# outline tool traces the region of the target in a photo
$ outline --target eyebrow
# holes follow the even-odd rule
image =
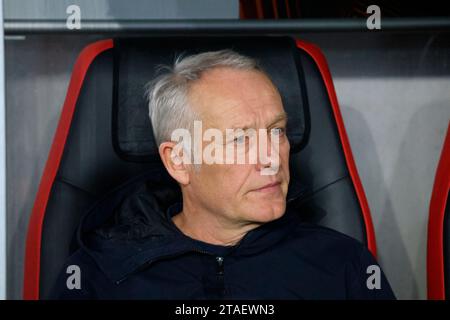
[[[288,120],[288,116],[286,112],[284,111],[280,113],[279,113],[269,125],[269,127],[281,121],[286,121]]]
[[[284,111],[275,116],[275,117],[268,126],[269,127],[281,121],[287,121],[288,117],[287,113]],[[255,127],[254,124],[248,124],[250,125],[239,126],[241,125],[232,126],[231,129],[241,129],[245,131],[246,130],[250,128],[254,128]]]

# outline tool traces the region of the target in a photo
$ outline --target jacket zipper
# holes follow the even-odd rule
[[[217,274],[221,276],[223,276],[224,272],[224,257],[222,256],[215,256],[215,258],[217,265]],[[205,251],[196,249],[195,251],[200,253],[210,255],[208,256],[212,256],[214,255],[209,252]]]
[[[220,256],[216,256],[216,260],[218,267],[217,272],[218,276],[219,276],[223,277],[224,273],[224,265],[223,267],[224,261],[224,257]]]

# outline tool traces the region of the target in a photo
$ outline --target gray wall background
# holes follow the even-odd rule
[[[450,114],[450,34],[429,32],[383,33],[366,31],[351,33],[308,33],[297,36],[320,45],[327,58],[333,77],[344,120],[357,166],[371,209],[376,231],[380,262],[398,297],[402,299],[426,299],[426,244],[428,208],[435,172]],[[7,207],[8,299],[20,299],[22,295],[23,260],[28,219],[62,106],[73,65],[77,55],[85,45],[100,38],[91,36],[28,36],[24,40],[6,40],[7,184]],[[80,4],[83,18],[92,18],[175,17],[204,18],[237,17],[237,1],[231,1],[224,7],[211,5],[211,1],[194,1],[186,8],[183,1],[148,2],[143,0],[125,1],[60,1],[56,0],[38,1],[5,1],[5,16],[11,18],[64,18],[67,4]],[[186,11],[198,5],[201,10]]]
[[[5,18],[16,19],[31,19],[35,20],[44,19],[67,19],[66,8],[73,4],[80,6],[82,19],[131,19],[133,20],[142,19],[228,19],[237,18],[239,14],[239,2],[234,0],[229,1],[213,0],[4,0],[4,14]]]

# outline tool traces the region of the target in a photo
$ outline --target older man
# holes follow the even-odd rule
[[[84,218],[78,233],[79,249],[68,261],[54,289],[52,298],[139,299],[389,299],[394,297],[388,282],[370,253],[358,242],[333,230],[301,223],[301,213],[291,209],[286,199],[289,183],[289,141],[285,134],[287,119],[279,92],[270,79],[254,60],[230,50],[202,53],[177,60],[172,68],[168,68],[149,84],[149,108],[154,134],[165,170],[181,189],[182,199],[167,208],[160,204],[164,202],[163,185],[150,187],[148,183],[128,184],[100,202]],[[179,130],[188,134],[177,140]]]

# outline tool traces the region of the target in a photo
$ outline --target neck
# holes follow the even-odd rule
[[[261,224],[245,221],[232,221],[221,216],[217,213],[198,208],[195,208],[184,202],[183,205],[183,210],[172,218],[173,222],[178,228],[182,232],[189,237],[207,243],[216,245],[229,246],[237,244],[249,231],[259,226]]]

